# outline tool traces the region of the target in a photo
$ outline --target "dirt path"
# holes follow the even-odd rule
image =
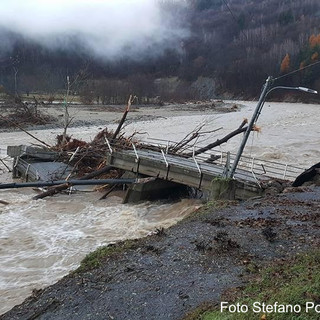
[[[181,319],[184,315],[204,302],[217,302],[226,289],[242,285],[252,270],[257,270],[261,265],[280,259],[284,259],[315,246],[319,245],[320,187],[301,192],[289,193],[263,199],[257,199],[230,206],[224,209],[217,209],[212,206],[195,214],[177,225],[165,231],[159,230],[157,234],[112,248],[113,253],[103,258],[101,265],[92,270],[70,275],[45,290],[36,292],[21,305],[16,307],[0,318],[4,320],[21,319],[155,319]]]

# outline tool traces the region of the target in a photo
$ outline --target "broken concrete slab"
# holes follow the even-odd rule
[[[22,177],[27,181],[47,181],[60,180],[66,178],[72,171],[74,168],[64,163],[58,162],[33,162],[27,161],[21,158],[18,158],[14,166],[13,175],[14,178]]]
[[[45,148],[23,145],[17,146],[7,146],[7,153],[10,157],[14,158],[13,171],[13,178],[17,178],[21,177],[28,181],[49,181],[65,179],[73,170],[73,167],[67,164],[55,161],[59,158],[59,153],[49,150]]]
[[[24,145],[21,145],[17,146],[8,146],[7,149],[7,155],[13,158],[20,157],[28,157],[35,158],[48,161],[53,161],[58,159],[59,155],[59,153],[53,151],[49,151],[48,149],[43,148]]]

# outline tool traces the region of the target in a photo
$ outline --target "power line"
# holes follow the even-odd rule
[[[236,17],[233,13],[231,9],[226,1],[227,0],[223,0],[223,1],[225,4],[227,8],[231,14],[234,19],[234,20],[238,22],[237,18]]]
[[[223,0],[223,1],[227,8],[230,13],[237,24],[239,26],[239,22],[238,19],[233,12],[230,7],[226,0]],[[241,33],[243,34],[246,40],[248,40],[247,36],[241,28],[239,27]]]
[[[312,67],[318,64],[320,64],[320,61],[317,61],[317,62],[310,64],[302,68],[296,69],[290,72],[278,77],[273,79],[275,81],[280,79],[291,75],[299,72]]]

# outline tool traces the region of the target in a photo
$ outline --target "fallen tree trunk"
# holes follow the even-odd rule
[[[51,188],[46,191],[41,193],[42,194],[37,195],[32,198],[34,200],[42,199],[48,196],[52,196],[60,192],[61,191],[68,189],[70,186],[70,184],[68,183],[63,183],[65,184],[61,184],[53,188]]]
[[[79,180],[88,180],[96,177],[102,174],[107,173],[112,169],[113,169],[113,167],[108,165],[100,169],[85,175],[84,176],[79,178]]]
[[[237,130],[235,130],[224,137],[220,139],[217,139],[215,142],[208,145],[197,150],[193,153],[194,152],[190,152],[183,155],[188,158],[193,156],[194,155],[198,155],[214,148],[226,142],[230,139],[237,135],[246,131],[247,129],[248,128],[243,126],[247,123],[246,120],[244,120]],[[256,130],[254,127],[252,130]]]
[[[0,161],[5,167],[6,167],[9,172],[11,172],[11,170],[1,158]]]
[[[114,184],[111,188],[100,197],[99,200],[102,200],[106,198],[118,185],[116,184]]]
[[[99,199],[100,200],[106,199],[107,196],[120,185],[116,184],[113,184],[115,185],[111,185],[113,186],[103,194]],[[120,178],[124,175],[122,173],[120,174],[119,172],[118,175],[114,178],[118,179],[122,179]]]
[[[0,204],[7,205],[9,205],[9,202],[1,200],[0,199]]]

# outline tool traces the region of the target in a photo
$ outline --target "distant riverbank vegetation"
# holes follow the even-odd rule
[[[6,30],[0,28],[0,39],[9,37],[14,44],[10,50],[0,49],[0,89],[9,93],[29,95],[35,92],[41,92],[53,97],[65,89],[67,75],[78,83],[73,89],[73,94],[80,96],[83,103],[122,104],[127,100],[129,92],[139,97],[138,103],[160,103],[164,101],[201,100],[220,97],[227,98],[256,98],[260,94],[261,87],[268,75],[278,76],[289,75],[277,81],[277,85],[292,85],[307,86],[320,91],[320,64],[318,64],[320,51],[320,4],[318,0],[264,0],[260,1],[238,0],[187,0],[183,1],[161,0],[162,9],[178,20],[182,28],[188,31],[188,37],[184,36],[176,46],[166,50],[160,55],[142,57],[132,59],[124,54],[115,59],[107,60],[99,59],[82,49],[80,44],[74,43],[71,48],[56,50],[43,47],[38,44]]]

